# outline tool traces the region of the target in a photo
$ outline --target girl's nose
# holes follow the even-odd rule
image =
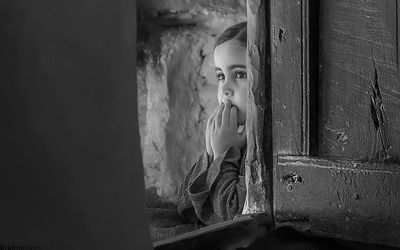
[[[233,96],[234,92],[230,85],[230,83],[228,80],[223,86],[222,92],[225,98],[228,97],[229,97]]]
[[[223,93],[225,97],[229,97],[233,96],[233,92],[234,93],[232,89],[231,88],[227,88],[223,90]]]

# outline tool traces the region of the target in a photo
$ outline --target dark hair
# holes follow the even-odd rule
[[[235,39],[244,44],[244,46],[247,46],[247,22],[241,22],[227,28],[218,38],[214,46],[214,48],[223,43],[227,41]]]

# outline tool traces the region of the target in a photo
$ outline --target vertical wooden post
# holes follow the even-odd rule
[[[247,134],[247,146],[248,148],[246,162],[246,181],[247,195],[243,211],[243,214],[256,213],[266,213],[272,221],[272,192],[271,188],[272,158],[272,152],[271,131],[270,100],[270,94],[269,85],[270,71],[268,62],[270,53],[269,44],[270,37],[267,16],[267,5],[265,0],[247,0],[248,41],[247,68],[249,85],[247,114],[248,118],[246,122]]]

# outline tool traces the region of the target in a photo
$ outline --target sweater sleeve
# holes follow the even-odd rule
[[[207,153],[205,152],[199,157],[198,161],[193,164],[186,174],[183,182],[180,186],[178,193],[178,199],[177,206],[180,217],[186,222],[197,223],[199,222],[195,211],[188,191],[189,187],[193,182],[202,172],[206,171],[212,161],[212,157],[209,157]]]
[[[186,187],[187,191],[188,197],[193,207],[193,211],[200,220],[207,225],[231,219],[242,211],[246,192],[244,177],[240,172],[240,166],[242,158],[240,147],[231,147],[211,162],[207,168],[200,171],[189,185]]]

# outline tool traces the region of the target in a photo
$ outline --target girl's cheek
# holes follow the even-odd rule
[[[220,84],[218,87],[217,97],[219,105],[220,104],[222,103],[222,89]]]

